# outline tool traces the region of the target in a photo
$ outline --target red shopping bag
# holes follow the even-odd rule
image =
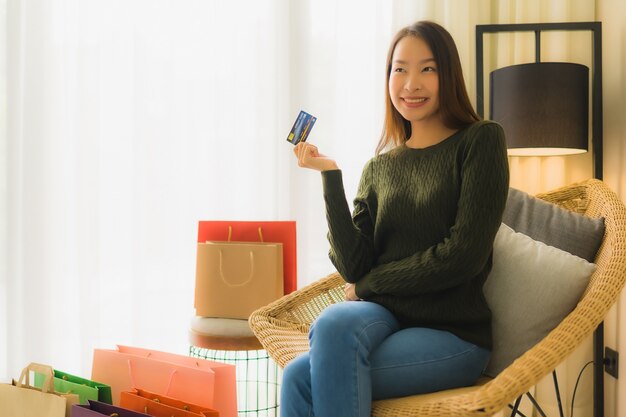
[[[114,405],[119,405],[121,391],[129,391],[133,388],[138,388],[217,410],[222,417],[237,417],[236,374],[234,365],[181,355],[136,347],[118,346],[116,350],[94,349],[92,379],[100,381],[111,386]]]
[[[205,221],[199,221],[198,234],[198,242],[214,241],[255,242],[259,241],[259,228],[261,228],[264,242],[283,243],[283,269],[284,279],[283,284],[284,290],[284,294],[289,294],[297,289],[297,261],[296,238],[296,221],[225,221],[207,220]],[[231,231],[231,235],[229,240],[229,226]]]

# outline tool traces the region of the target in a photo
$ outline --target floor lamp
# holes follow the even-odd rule
[[[476,65],[477,111],[480,116],[484,117],[483,38],[484,33],[515,32],[535,32],[535,63],[509,66],[493,71],[490,75],[490,118],[501,123],[505,131],[509,155],[531,155],[535,156],[564,155],[588,151],[588,104],[588,68],[582,65],[562,62],[541,62],[541,31],[591,31],[593,40],[591,81],[592,143],[594,177],[602,180],[602,43],[600,22],[577,22],[570,23],[511,24],[476,25]],[[593,344],[594,374],[593,382],[594,400],[593,405],[594,417],[604,417],[604,327],[602,322],[595,331]]]

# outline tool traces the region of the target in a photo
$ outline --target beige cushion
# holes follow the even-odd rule
[[[215,318],[195,316],[191,321],[191,330],[198,334],[209,336],[232,337],[255,337],[249,325],[247,320],[233,319]]]
[[[492,356],[485,373],[489,376],[495,376],[522,354],[546,336],[568,314],[573,310],[585,289],[596,266],[579,257],[552,246],[547,245],[515,231],[503,223],[496,236],[494,244],[493,267],[484,287],[484,291],[487,302],[492,311],[493,339]]]

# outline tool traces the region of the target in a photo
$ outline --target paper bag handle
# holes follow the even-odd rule
[[[17,386],[20,387],[24,385],[30,386],[30,371],[44,375],[45,377],[41,390],[44,394],[48,392],[54,393],[54,369],[50,366],[37,363],[31,363],[22,370],[19,380],[17,382]]]
[[[248,277],[244,282],[240,283],[235,283],[229,282],[225,276],[223,268],[223,254],[222,250],[219,250],[219,269],[220,277],[224,284],[230,287],[241,287],[247,285],[252,279],[254,275],[254,254],[251,250],[249,253],[250,261],[250,273]]]
[[[264,243],[264,238],[262,232],[262,228],[260,227],[258,227],[258,231],[259,237],[261,243]],[[228,237],[227,241],[230,242],[231,242],[232,232],[232,226],[229,225],[228,228]]]
[[[137,384],[133,375],[132,364],[131,360],[129,358],[128,363],[128,368],[129,374],[133,388],[140,388]],[[170,374],[168,382],[164,392],[163,395],[168,395],[171,387],[174,376],[177,372],[176,368]]]

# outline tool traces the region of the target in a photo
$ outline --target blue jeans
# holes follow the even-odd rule
[[[401,329],[396,319],[388,310],[377,304],[364,301],[350,301],[335,304],[327,308],[312,325],[309,336],[311,349],[288,364],[284,369],[281,393],[281,417],[370,417],[372,400],[412,395],[471,385],[479,378],[490,357],[489,351],[460,339],[449,332],[424,328],[409,328]]]

